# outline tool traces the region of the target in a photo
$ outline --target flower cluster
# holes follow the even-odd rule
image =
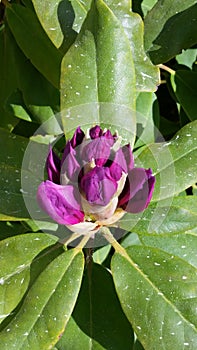
[[[66,226],[73,231],[79,233],[83,233],[91,231],[95,232],[102,226],[115,224],[126,212],[133,213],[138,213],[144,210],[148,205],[151,199],[154,187],[155,179],[152,173],[151,169],[138,168],[134,168],[134,161],[131,148],[129,144],[121,146],[121,139],[117,134],[113,135],[109,130],[103,130],[97,125],[89,129],[86,136],[80,127],[77,128],[71,140],[67,141],[61,160],[54,152],[51,147],[49,152],[46,164],[48,179],[40,184],[38,189],[37,196],[38,202],[41,208],[54,220],[58,223]]]

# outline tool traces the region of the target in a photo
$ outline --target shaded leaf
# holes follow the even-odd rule
[[[71,315],[80,287],[83,270],[83,254],[79,251],[74,249],[61,254],[52,261],[39,276],[29,291],[20,309],[14,318],[6,328],[0,333],[0,340],[5,350],[8,349],[25,349],[40,350],[53,347],[64,329]]]
[[[197,119],[196,111],[197,109],[197,72],[195,72],[184,70],[177,70],[175,74],[176,75],[172,77],[174,81],[175,87],[174,85],[175,90],[174,91],[178,101],[181,105],[190,120],[192,121]]]
[[[19,46],[24,53],[31,61],[35,66],[55,87],[59,87],[59,83],[60,67],[62,56],[60,52],[55,48],[42,28],[36,16],[33,11],[18,4],[10,4],[6,9],[6,15],[8,22],[10,28]],[[35,36],[39,38],[39,40],[35,40]]]
[[[98,343],[98,342],[93,339],[92,339],[81,330],[76,323],[72,317],[71,317],[66,328],[66,330],[58,343],[56,344],[57,350],[65,350],[68,346],[73,350],[86,350],[91,348],[91,350],[105,350],[105,348]]]
[[[0,242],[0,301],[0,322],[2,322],[18,304],[22,298],[28,286],[30,278],[30,265],[35,256],[41,251],[47,247],[56,243],[57,239],[56,237],[47,235],[39,234],[26,234],[5,239]]]
[[[84,278],[77,303],[73,315],[75,321],[82,332],[77,331],[78,336],[86,341],[88,339],[84,337],[84,332],[89,338],[89,342],[92,343],[92,349],[108,349],[113,348],[117,350],[130,349],[133,341],[132,330],[124,314],[121,309],[118,299],[116,295],[111,275],[106,269],[99,265],[93,264],[91,271],[87,272]],[[67,339],[67,347],[72,348],[73,344],[73,340],[70,333],[67,338],[67,329],[65,332],[64,339]],[[70,332],[75,326],[74,325],[70,328]],[[107,314],[103,311],[108,310]],[[69,339],[72,343],[68,343]],[[97,344],[100,344],[99,348]]]
[[[121,254],[116,253],[112,260],[112,271],[115,284],[123,310],[131,323],[140,341],[145,349],[162,349],[171,350],[173,345],[173,350],[179,350],[183,348],[194,350],[197,344],[197,334],[196,330],[197,320],[196,316],[197,288],[197,272],[195,268],[181,259],[154,248],[138,246],[128,248],[126,252]]]
[[[170,1],[172,0],[165,0],[163,1],[158,1],[152,9],[147,15],[145,19],[145,47],[149,54],[152,61],[156,64],[166,62],[178,54],[184,49],[191,47],[197,42],[196,20],[197,12],[197,5],[195,0],[189,0],[185,2],[178,0]],[[187,23],[187,30],[185,30],[185,23]]]
[[[17,124],[17,120],[9,113],[5,109],[5,102],[11,93],[16,89],[18,85],[17,78],[16,57],[19,53],[19,48],[18,48],[14,39],[7,25],[0,27],[0,74],[1,78],[0,91],[0,126],[5,128],[9,130],[13,128]]]

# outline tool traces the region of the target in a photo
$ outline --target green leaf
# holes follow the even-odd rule
[[[29,291],[20,309],[14,318],[0,334],[0,340],[4,350],[19,349],[45,350],[47,348],[52,348],[57,342],[69,319],[76,301],[80,286],[83,270],[83,255],[81,251],[73,249],[63,253],[53,260],[39,276]]]
[[[54,86],[58,88],[59,86],[60,67],[62,56],[60,52],[55,47],[51,42],[41,26],[36,16],[33,11],[18,4],[12,4],[6,7],[6,17],[8,21],[9,26],[19,46],[24,53],[31,61],[35,66]],[[35,40],[35,38],[39,38],[39,40]]]
[[[16,58],[19,53],[19,50],[7,24],[5,26],[0,28],[0,74],[1,78],[0,91],[0,126],[9,130],[13,128],[17,124],[17,120],[9,113],[5,109],[5,102],[9,96],[17,87],[17,77]]]
[[[152,7],[156,4],[157,0],[143,0],[142,3],[142,8],[144,16],[146,15],[148,11],[150,11]]]
[[[137,148],[145,144],[149,144],[154,142],[155,138],[154,134],[155,130],[153,119],[153,104],[156,99],[156,97],[154,93],[148,92],[142,92],[137,96],[136,105],[136,111],[137,111],[136,115],[138,131],[137,134],[138,139],[136,143],[135,144],[135,148]]]
[[[21,92],[19,90],[15,90],[8,98],[6,102],[6,106],[5,106],[7,111],[14,115],[14,116],[27,121],[31,121],[31,117],[26,109]]]
[[[0,148],[6,151],[0,153],[0,194],[1,198],[0,205],[0,213],[4,214],[8,216],[20,218],[28,218],[29,216],[23,201],[21,189],[21,166],[24,153],[25,149],[27,145],[27,141],[25,138],[11,134],[4,130],[0,128]]]
[[[143,214],[127,214],[121,219],[119,223],[119,227],[129,231],[133,230],[134,232],[142,234],[154,234],[152,233],[161,234],[173,234],[187,231],[192,229],[196,227],[197,223],[197,213],[196,198],[193,196],[189,196],[185,197],[179,197],[174,199],[173,202],[160,201],[159,203],[152,204],[145,210]]]
[[[19,77],[19,87],[22,93],[25,105],[32,117],[32,121],[43,125],[43,127],[47,133],[55,135],[61,132],[60,128],[54,116],[59,110],[60,98],[59,94],[59,90],[57,89],[23,56],[17,62],[18,73]],[[46,123],[44,122],[49,121]]]
[[[196,21],[197,11],[197,5],[195,0],[189,0],[186,2],[179,0],[165,0],[163,1],[158,1],[152,9],[147,15],[145,19],[145,47],[148,52],[151,59],[155,64],[166,62],[178,54],[181,53],[182,49],[186,49],[194,45],[197,41]],[[187,30],[185,30],[185,23],[187,23]]]
[[[173,350],[188,349],[195,350],[197,343],[197,334],[196,330],[197,322],[196,316],[197,288],[197,272],[195,268],[179,258],[155,248],[136,246],[127,249],[128,256],[125,252],[115,254],[112,260],[112,270],[115,286],[124,312],[131,323],[138,338],[145,349],[162,349],[171,350],[173,345]]]
[[[32,0],[37,15],[40,22],[47,34],[50,39],[57,48],[61,47],[63,51],[68,49],[75,39],[76,38],[76,34],[72,27],[74,20],[76,21],[74,12],[71,4],[68,0],[64,1],[59,0],[55,2],[53,0],[45,2],[38,0]]]
[[[129,40],[134,62],[136,78],[136,91],[155,91],[159,83],[159,68],[153,65],[144,50],[144,27],[143,22],[140,16],[130,10],[130,1],[121,2],[118,0],[112,2],[111,0],[107,0],[106,3],[112,10],[122,25],[127,36]]]
[[[71,317],[66,328],[66,330],[58,343],[56,344],[57,350],[65,350],[68,346],[73,350],[85,350],[89,349],[94,350],[105,350],[105,348],[97,342],[98,341],[93,340],[80,329],[77,324],[72,317]]]
[[[133,342],[133,337],[132,330],[120,306],[119,300],[116,295],[111,275],[108,271],[101,266],[94,263],[90,272],[87,271],[84,278],[76,306],[74,310],[73,317],[76,324],[71,323],[70,328],[66,329],[64,336],[64,343],[68,349],[77,349],[77,345],[81,341],[84,348],[84,342],[87,346],[87,337],[84,336],[84,332],[88,337],[92,349],[103,349],[130,350]],[[77,334],[76,344],[73,334]],[[75,328],[76,333],[73,332]],[[77,329],[78,326],[81,330]]]
[[[75,15],[75,17],[73,25],[73,29],[78,33],[79,33],[83,23],[87,15],[88,10],[89,11],[91,4],[92,1],[90,0],[83,1],[81,0],[71,0],[71,2]]]
[[[100,0],[96,2],[97,8],[90,13],[89,17],[75,43],[69,50],[65,56],[62,63],[61,84],[61,106],[64,129],[66,133],[75,128],[79,124],[89,126],[96,123],[106,126],[111,126],[117,129],[121,132],[124,126],[126,130],[125,139],[130,135],[131,143],[134,141],[135,129],[135,117],[132,109],[135,109],[135,75],[132,55],[128,39],[120,23],[103,1]],[[92,19],[97,28],[93,29],[89,23]],[[120,115],[125,119],[125,123],[120,119]]]
[[[196,59],[197,55],[197,49],[196,49],[192,48],[194,49],[189,49],[184,51],[180,54],[176,56],[176,59],[178,63],[186,66],[190,68],[192,68],[192,66],[194,63]]]
[[[184,70],[177,70],[174,76],[172,77],[174,81],[175,86],[175,94],[179,102],[190,120],[192,121],[197,119],[196,113],[197,107],[197,72],[195,72]]]
[[[159,200],[171,197],[181,192],[193,184],[197,181],[196,169],[197,159],[197,121],[194,122],[190,123],[185,126],[174,136],[172,140],[168,142],[151,144],[142,151],[136,159],[136,166],[147,168],[152,168],[156,178],[156,183],[152,201],[159,201]]]
[[[42,234],[29,234],[12,237],[5,239],[0,242],[0,262],[1,260],[0,269],[0,322],[2,322],[18,304],[22,298],[28,286],[30,278],[30,265],[35,256],[41,251],[47,247],[56,243],[57,239],[55,236],[46,235]]]
[[[140,239],[143,244],[149,246],[155,247],[167,252],[168,253],[177,256],[186,261],[190,264],[197,268],[197,257],[196,253],[197,239],[197,234],[193,233],[192,232],[187,232],[183,234],[173,235],[160,235],[159,237],[155,235],[140,235]]]
[[[98,264],[102,264],[107,257],[111,249],[111,245],[107,245],[105,246],[100,248],[96,250],[93,254],[93,261]]]

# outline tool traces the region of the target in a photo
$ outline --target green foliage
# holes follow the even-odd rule
[[[0,207],[0,342],[2,349],[105,350],[138,350],[197,350],[197,321],[196,317],[197,283],[197,188],[197,138],[196,103],[197,8],[196,1],[168,0],[129,0],[48,1],[32,0],[10,1],[1,0],[0,8]],[[133,149],[136,167],[151,168],[156,178],[155,190],[150,204],[144,212],[139,214],[126,214],[111,231],[103,230],[107,246],[81,249],[85,246],[86,234],[78,240],[75,248],[66,243],[66,239],[74,239],[64,227],[48,220],[39,209],[36,202],[37,187],[45,177],[44,170],[48,144],[55,142],[56,153],[62,154],[65,140],[62,134],[69,138],[79,124],[84,129],[98,124],[122,135],[124,145],[130,142]]]

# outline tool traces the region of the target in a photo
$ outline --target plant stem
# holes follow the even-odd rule
[[[159,64],[158,67],[166,71],[172,75],[175,75],[176,71],[163,64]]]

